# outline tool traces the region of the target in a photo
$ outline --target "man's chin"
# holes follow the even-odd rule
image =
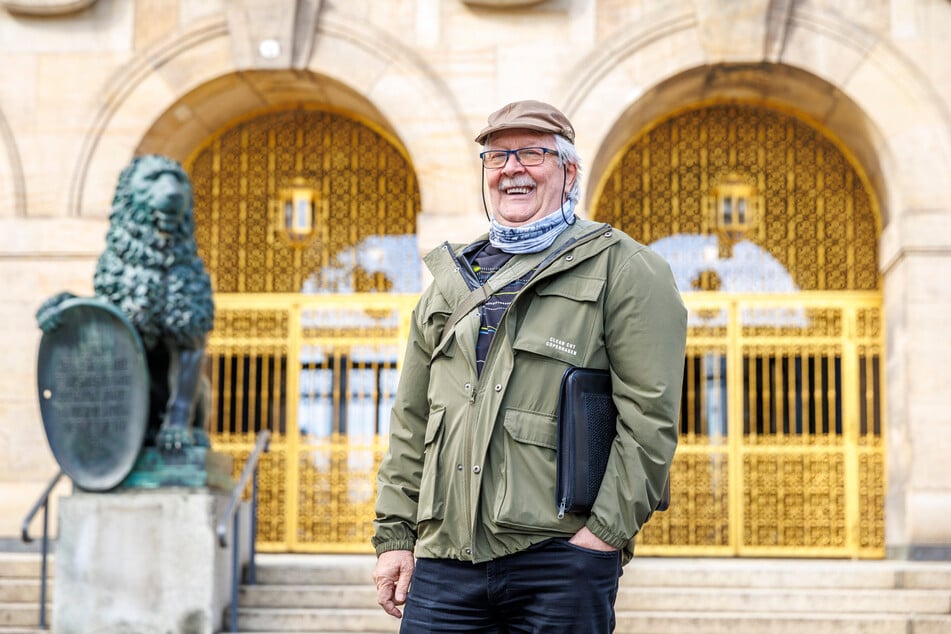
[[[535,209],[507,206],[503,206],[496,215],[496,220],[501,224],[508,226],[520,226],[534,221],[543,216]]]

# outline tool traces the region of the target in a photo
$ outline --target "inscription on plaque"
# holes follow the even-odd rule
[[[117,310],[96,300],[74,299],[63,305],[58,327],[44,334],[40,347],[38,373],[41,412],[51,449],[64,471],[83,489],[104,490],[117,486],[131,469],[143,443],[148,412],[148,374],[141,342],[133,328]]]

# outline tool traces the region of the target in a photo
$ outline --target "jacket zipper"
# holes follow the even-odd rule
[[[472,439],[472,432],[474,413],[476,409],[476,397],[479,385],[479,377],[477,373],[472,380],[468,402],[468,408],[464,436],[465,440],[464,455],[468,463],[471,463]],[[474,556],[472,552],[473,541],[471,503],[472,497],[471,464],[467,464],[467,477],[465,510],[466,522],[466,529],[469,536],[467,540],[470,545],[469,554],[470,558]],[[479,286],[477,278],[466,258],[454,255],[456,262],[456,268],[471,291]]]

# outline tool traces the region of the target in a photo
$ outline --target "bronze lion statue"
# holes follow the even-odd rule
[[[145,155],[133,159],[120,175],[112,205],[105,249],[99,258],[94,277],[95,297],[116,306],[136,328],[145,347],[150,378],[150,411],[146,442],[165,450],[178,450],[188,446],[209,446],[203,426],[209,410],[209,385],[203,371],[206,338],[213,325],[214,309],[210,279],[198,254],[194,234],[193,201],[189,179],[179,163],[160,155]],[[48,331],[58,326],[58,306],[73,294],[64,291],[47,300],[36,313],[40,329]]]

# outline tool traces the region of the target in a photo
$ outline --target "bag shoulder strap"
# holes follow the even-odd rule
[[[512,282],[538,269],[540,264],[545,261],[543,257],[523,257],[510,260],[511,265],[503,268],[488,279],[486,283],[474,289],[460,302],[454,308],[443,328],[441,343],[459,320],[484,303],[494,294]],[[542,254],[528,254],[535,256],[539,256]]]
[[[484,303],[494,294],[510,283],[530,273],[530,279],[538,274],[569,248],[581,244],[602,233],[611,225],[599,224],[596,229],[578,238],[566,235],[571,232],[566,231],[555,244],[555,248],[549,252],[544,251],[511,260],[511,266],[505,267],[489,278],[485,284],[472,290],[469,295],[456,305],[443,327],[440,343],[441,345],[457,322],[473,310]]]

